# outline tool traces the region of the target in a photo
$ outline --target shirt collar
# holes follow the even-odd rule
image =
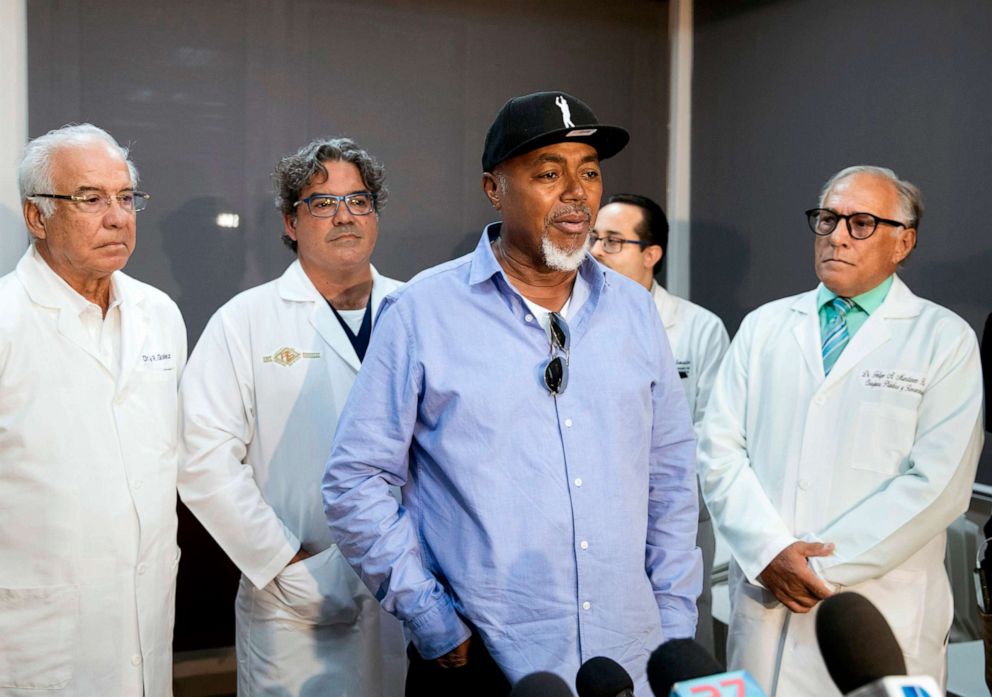
[[[893,283],[894,275],[890,275],[876,287],[866,292],[851,298],[857,306],[869,316],[879,308],[885,299]],[[827,288],[821,283],[818,288],[817,303],[818,310],[822,309],[825,305],[833,300],[838,295]]]
[[[497,277],[502,280],[495,285],[505,294],[507,292],[520,295],[512,285],[496,258],[491,245],[499,235],[502,223],[494,222],[485,227],[479,243],[472,254],[469,281],[469,285],[476,285]],[[588,253],[579,268],[571,298],[571,312],[574,317],[591,296],[596,302],[606,283],[606,268],[600,265]]]
[[[36,245],[32,244],[32,258],[37,268],[41,279],[47,290],[47,294],[57,303],[60,308],[79,316],[92,307],[99,307],[73,289],[67,282],[52,269],[38,251]],[[121,304],[121,294],[117,279],[117,274],[113,273],[110,278],[110,290],[108,308],[108,313]]]

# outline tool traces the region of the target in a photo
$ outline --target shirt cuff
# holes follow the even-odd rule
[[[406,624],[412,635],[412,641],[420,656],[428,660],[434,659],[444,655],[456,648],[471,636],[471,632],[455,611],[450,599],[445,595],[441,603],[432,607]]]

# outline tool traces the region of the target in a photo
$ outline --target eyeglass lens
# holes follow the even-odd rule
[[[357,193],[344,196],[325,195],[321,194],[310,196],[307,201],[310,212],[316,217],[333,217],[338,209],[339,202],[343,201],[348,211],[354,215],[366,215],[372,212],[374,205],[373,195],[366,193]]]
[[[563,361],[561,355],[556,355],[551,358],[545,368],[544,375],[544,382],[551,395],[558,395],[564,393],[568,380],[568,365],[570,338],[566,322],[558,313],[552,312],[549,316],[549,332],[552,352],[559,351],[565,356]]]

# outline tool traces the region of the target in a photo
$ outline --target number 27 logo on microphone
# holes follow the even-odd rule
[[[694,686],[690,688],[691,694],[700,697],[745,697],[746,691],[746,686],[742,677],[722,679],[718,682],[718,686],[710,684]]]
[[[751,677],[744,671],[735,671],[728,673],[714,675],[678,683],[673,686],[672,697],[763,697],[764,694]]]

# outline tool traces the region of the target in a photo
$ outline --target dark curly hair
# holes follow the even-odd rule
[[[357,167],[367,190],[375,194],[374,208],[376,213],[380,212],[388,197],[388,190],[385,184],[385,171],[383,165],[351,139],[340,137],[313,140],[294,154],[280,159],[272,176],[276,193],[275,201],[277,208],[284,214],[295,218],[296,212],[294,205],[298,200],[301,192],[318,174],[326,179],[328,175],[323,162],[334,161],[350,162]],[[297,242],[284,233],[282,241],[296,253]]]

